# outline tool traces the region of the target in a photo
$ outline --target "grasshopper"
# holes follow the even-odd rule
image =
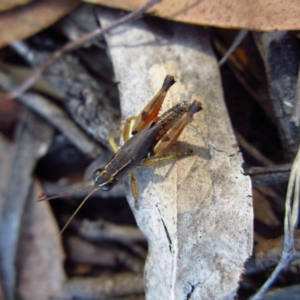
[[[194,114],[202,109],[202,104],[198,101],[188,102],[190,101],[183,101],[177,104],[158,117],[158,114],[169,89],[175,83],[174,76],[167,75],[160,90],[142,111],[139,115],[127,119],[124,125],[123,134],[124,143],[119,150],[114,140],[116,134],[112,134],[109,138],[109,143],[115,154],[111,159],[103,168],[95,170],[93,177],[93,184],[79,190],[95,187],[85,198],[76,210],[62,230],[62,233],[69,223],[82,206],[93,193],[99,189],[107,191],[111,189],[129,173],[131,176],[132,193],[137,202],[138,187],[132,172],[137,166],[141,166],[150,167],[164,161],[174,159],[187,153],[174,153],[167,156],[163,156],[177,140],[182,132],[189,122]],[[64,195],[62,195],[46,198],[42,195],[37,201],[50,200]],[[80,191],[78,190],[71,193],[63,194],[67,195]],[[130,130],[132,121],[134,124]]]

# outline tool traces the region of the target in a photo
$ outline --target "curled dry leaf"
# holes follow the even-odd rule
[[[6,46],[15,41],[26,38],[48,27],[68,13],[76,7],[77,7],[80,2],[79,0],[67,0],[63,1],[57,0],[44,0],[40,1],[35,1],[26,5],[15,8],[0,15],[0,47]]]
[[[119,84],[122,110],[125,117],[137,115],[160,87],[166,74],[172,74],[177,81],[164,103],[163,111],[183,100],[200,100],[203,104],[203,111],[195,115],[193,120],[183,133],[177,146],[193,149],[193,155],[181,159],[177,161],[167,162],[154,168],[138,168],[135,172],[139,189],[139,209],[134,209],[134,200],[127,180],[127,197],[139,226],[147,238],[149,245],[149,253],[145,269],[146,299],[209,299],[213,297],[217,299],[233,299],[244,263],[252,252],[253,213],[249,178],[241,173],[242,159],[236,144],[222,96],[222,92],[217,63],[210,46],[209,35],[203,28],[160,20],[138,20],[133,25],[126,25],[107,36],[107,40]],[[106,25],[118,17],[118,12],[102,8],[99,13],[102,25]]]
[[[280,30],[298,30],[300,26],[300,21],[299,17],[300,11],[300,6],[298,1],[292,0],[280,1],[282,0],[258,0],[254,1],[248,0],[225,0],[221,1],[217,0],[204,1],[186,0],[182,0],[176,1],[176,6],[172,0],[165,0],[154,7],[154,11],[155,15],[164,18],[188,23],[228,28],[243,28],[251,30],[267,31]],[[128,10],[133,10],[141,6],[146,0],[129,0],[125,1],[113,0],[84,0],[87,2],[95,3]]]

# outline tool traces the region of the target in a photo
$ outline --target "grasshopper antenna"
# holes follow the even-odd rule
[[[62,197],[71,195],[84,190],[92,188],[94,185],[95,184],[90,184],[92,185],[89,185],[85,187],[69,192],[61,194],[54,196],[48,197],[44,197],[45,195],[45,193],[41,193],[38,197],[37,202],[46,201],[52,200],[55,199]]]
[[[84,199],[80,204],[72,215],[64,226],[60,232],[60,235],[62,235],[62,234],[68,226],[72,220],[78,212],[89,198],[92,194],[93,194],[98,190],[100,189],[97,187],[93,189]]]

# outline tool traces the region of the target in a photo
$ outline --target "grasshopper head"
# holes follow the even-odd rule
[[[113,188],[116,183],[118,182],[114,177],[110,176],[106,170],[104,169],[98,169],[94,172],[93,177],[94,185],[105,191],[107,191]]]

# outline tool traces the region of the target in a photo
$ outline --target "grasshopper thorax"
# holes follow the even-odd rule
[[[102,190],[107,191],[113,188],[116,183],[118,182],[115,178],[108,174],[108,172],[104,169],[97,169],[93,174],[93,176],[94,186],[98,187]]]

